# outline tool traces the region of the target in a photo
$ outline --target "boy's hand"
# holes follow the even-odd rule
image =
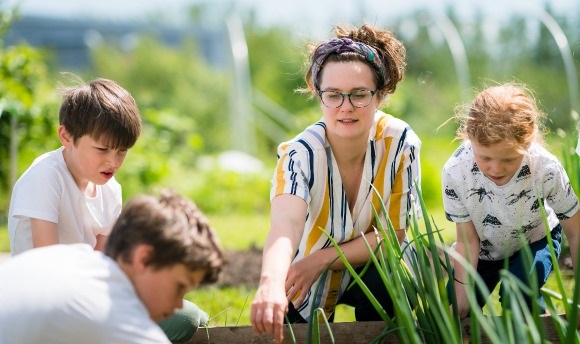
[[[103,235],[99,234],[96,237],[96,244],[94,248],[95,250],[99,251],[104,252],[106,241],[108,237],[108,236]]]

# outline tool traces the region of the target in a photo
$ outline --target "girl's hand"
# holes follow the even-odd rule
[[[457,304],[459,318],[464,319],[468,317],[469,313],[470,307],[465,288],[467,287],[460,282],[455,282],[455,288]],[[451,310],[453,313],[453,307],[451,304]]]
[[[283,287],[276,285],[270,281],[263,279],[260,283],[253,302],[251,312],[251,321],[253,329],[256,333],[261,334],[266,333],[272,335],[276,343],[282,343],[283,339],[283,327],[284,317],[288,310],[288,301]]]

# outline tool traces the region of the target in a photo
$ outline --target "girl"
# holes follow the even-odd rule
[[[362,267],[370,258],[362,236],[367,235],[368,242],[375,245],[373,205],[380,212],[379,202],[385,203],[388,214],[380,214],[384,223],[388,215],[396,231],[399,242],[403,243],[407,226],[407,215],[417,198],[413,184],[419,181],[419,156],[420,140],[406,123],[378,110],[388,94],[393,93],[404,75],[405,49],[401,42],[390,32],[367,25],[357,28],[335,27],[337,38],[319,43],[312,52],[306,79],[307,87],[304,91],[318,97],[323,116],[321,120],[308,128],[294,139],[279,146],[278,159],[271,191],[271,227],[263,252],[261,280],[252,306],[251,320],[255,332],[272,334],[277,342],[281,342],[284,317],[286,313],[290,322],[309,322],[312,308],[322,308],[331,321],[337,303],[344,303],[354,306],[357,320],[381,320],[379,315],[358,286],[346,290],[352,278],[339,258],[329,271],[323,270],[338,257],[336,250],[320,229],[332,236],[340,245],[350,264]],[[375,268],[372,264],[363,279],[388,313],[392,315],[392,304]],[[380,192],[380,199],[376,197],[373,186]]]
[[[447,219],[456,223],[457,236],[456,251],[470,262],[485,282],[491,292],[500,281],[500,271],[507,259],[508,270],[527,284],[529,274],[537,274],[538,291],[545,283],[552,269],[552,262],[546,236],[546,231],[540,207],[544,205],[555,250],[559,257],[563,229],[569,242],[574,264],[577,256],[580,221],[578,199],[571,188],[569,179],[560,162],[543,147],[539,125],[542,114],[538,109],[529,91],[523,86],[510,83],[488,88],[479,93],[465,116],[459,115],[460,125],[457,134],[464,142],[444,165],[442,176],[444,206]],[[466,294],[468,275],[462,265],[456,262],[454,279],[448,283],[454,283],[460,318],[468,316],[469,306]],[[520,251],[522,247],[521,235],[529,246],[533,257],[532,270],[526,272]],[[544,300],[539,293],[539,308],[544,311]],[[483,307],[486,300],[478,294],[479,307]],[[527,298],[528,306],[533,302]]]

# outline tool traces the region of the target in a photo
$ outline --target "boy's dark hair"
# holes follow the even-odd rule
[[[143,244],[153,246],[153,252],[147,264],[158,269],[183,263],[190,271],[205,270],[205,276],[201,283],[211,283],[217,281],[224,262],[224,254],[216,234],[209,225],[206,218],[193,202],[170,190],[164,190],[158,198],[150,196],[142,196],[134,198],[125,205],[106,242],[105,253],[116,260],[120,259],[126,262],[131,262],[132,253],[135,247]]]
[[[77,78],[80,85],[71,87],[59,87],[63,98],[59,113],[59,121],[72,137],[75,144],[82,136],[87,135],[96,140],[103,139],[105,144],[114,149],[129,149],[134,145],[141,132],[141,117],[135,101],[131,94],[112,80],[100,78],[84,84]]]

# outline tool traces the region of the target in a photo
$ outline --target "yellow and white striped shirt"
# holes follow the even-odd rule
[[[326,137],[326,124],[321,121],[309,127],[292,140],[278,145],[278,162],[272,182],[271,199],[282,194],[291,194],[303,198],[308,205],[304,231],[294,261],[298,261],[313,252],[333,245],[319,228],[323,228],[339,244],[356,238],[372,229],[375,221],[373,207],[380,212],[382,208],[379,202],[383,202],[393,225],[396,230],[407,228],[407,214],[412,211],[412,199],[417,203],[415,208],[421,210],[413,183],[420,183],[420,172],[419,153],[421,142],[407,123],[377,110],[374,123],[369,134],[369,144],[366,151],[363,175],[352,214],[349,209],[339,170],[329,143]],[[312,307],[323,308],[328,318],[334,311],[337,301],[348,286],[350,275],[346,270],[324,271],[321,276],[311,287],[303,304],[296,308],[308,322]],[[386,230],[385,214],[379,214]],[[379,201],[373,186],[381,196]],[[317,286],[323,283],[317,293]]]

